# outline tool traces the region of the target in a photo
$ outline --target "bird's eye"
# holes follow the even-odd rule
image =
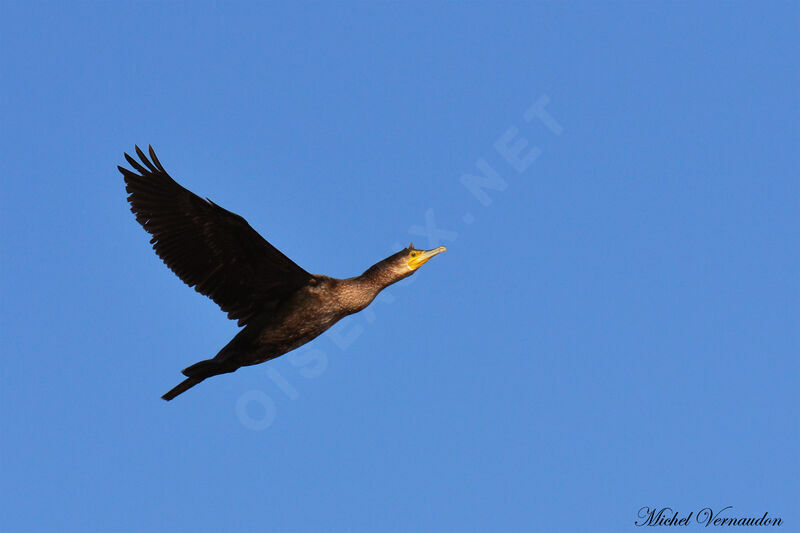
[[[418,254],[415,252],[411,252],[411,257],[414,257]]]

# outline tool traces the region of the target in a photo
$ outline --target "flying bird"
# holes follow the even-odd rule
[[[309,273],[279,251],[253,229],[244,218],[196,195],[176,182],[164,169],[150,145],[149,158],[136,146],[139,162],[125,152],[125,159],[136,172],[117,166],[124,178],[129,202],[137,220],[152,237],[150,241],[157,255],[186,284],[210,298],[243,329],[212,358],[195,363],[181,371],[187,378],[161,397],[168,401],[210,377],[235,371],[240,367],[258,364],[275,358],[308,343],[344,317],[366,308],[382,289],[411,275],[432,257],[446,250],[443,246],[430,250],[415,249],[413,244],[378,262],[358,276],[342,279]]]

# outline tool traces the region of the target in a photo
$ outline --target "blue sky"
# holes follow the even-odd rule
[[[519,3],[232,5],[221,3],[3,3],[0,9],[2,184],[2,386],[0,390],[0,529],[7,531],[488,531],[616,532],[633,530],[639,508],[669,506],[682,513],[732,505],[736,516],[781,516],[789,529],[798,523],[798,187],[798,5],[791,3]],[[207,381],[169,404],[160,399],[187,365],[215,354],[238,330],[210,301],[186,287],[158,261],[127,205],[117,168],[125,151],[151,143],[170,174],[192,190],[245,217],[258,231],[308,271],[350,277],[413,240],[419,246],[445,244],[449,249],[372,305],[292,355]],[[480,168],[495,174],[491,188],[467,189]]]

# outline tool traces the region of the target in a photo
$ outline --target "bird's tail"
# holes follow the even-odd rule
[[[200,361],[182,370],[183,374],[188,377],[198,377],[202,376],[203,379],[218,374],[221,365],[217,359],[208,359],[206,360]]]
[[[194,386],[203,381],[206,377],[189,377],[168,392],[162,396],[162,399],[169,401]]]
[[[187,378],[168,392],[162,396],[162,399],[169,401],[194,386],[198,384],[207,378],[224,372],[221,368],[219,362],[213,359],[209,359],[194,364],[181,371]]]

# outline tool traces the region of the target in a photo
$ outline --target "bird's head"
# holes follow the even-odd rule
[[[412,273],[434,256],[447,250],[446,247],[442,246],[429,250],[424,250],[416,249],[411,242],[408,247],[403,250],[398,254],[400,257],[399,263]]]
[[[443,245],[430,250],[423,250],[415,248],[412,242],[409,246],[392,255],[370,268],[364,276],[380,278],[384,286],[401,280],[413,274],[420,267],[434,256],[447,250]]]

